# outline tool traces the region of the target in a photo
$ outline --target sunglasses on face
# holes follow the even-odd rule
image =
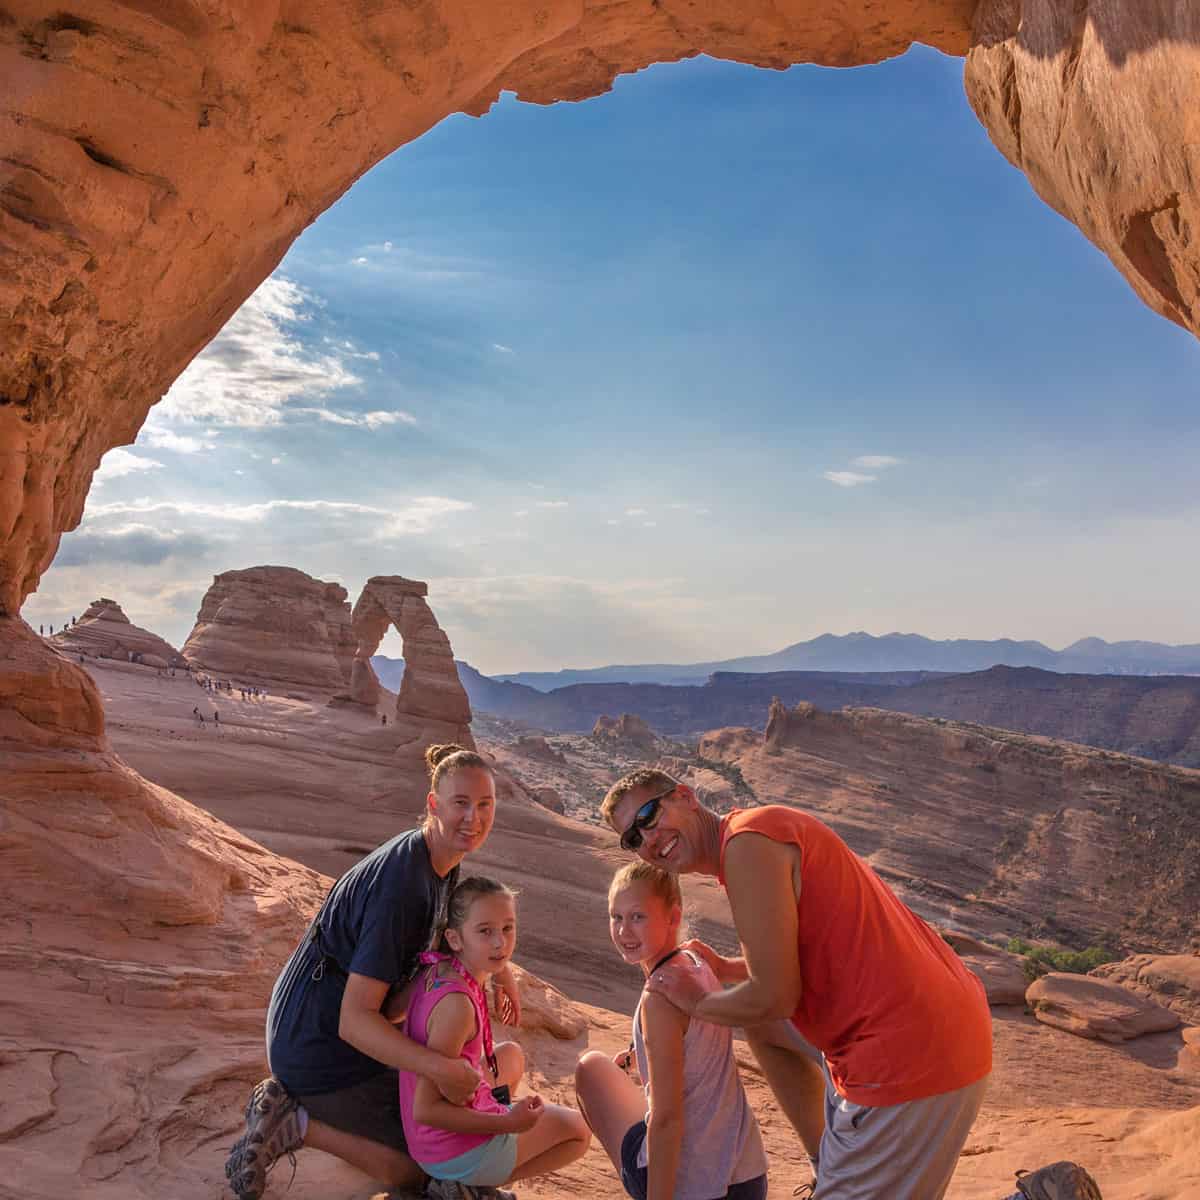
[[[636,812],[630,825],[620,837],[620,844],[623,849],[630,852],[636,851],[643,843],[643,831],[653,830],[660,818],[662,802],[674,792],[677,785],[672,785],[669,789],[649,799]]]

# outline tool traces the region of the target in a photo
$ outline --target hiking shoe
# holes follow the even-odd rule
[[[515,1193],[497,1188],[473,1186],[456,1181],[429,1179],[426,1194],[431,1200],[517,1200]]]
[[[817,1200],[816,1185],[815,1181],[795,1186],[792,1192],[793,1197],[797,1197],[800,1200]]]
[[[255,1087],[248,1102],[245,1114],[246,1131],[231,1149],[225,1165],[225,1172],[231,1189],[239,1200],[260,1200],[266,1188],[266,1175],[280,1157],[287,1155],[295,1170],[294,1151],[302,1146],[298,1105],[275,1077],[268,1077]]]
[[[1100,1191],[1093,1177],[1082,1167],[1072,1161],[1060,1161],[1031,1172],[1017,1171],[1016,1182],[1019,1195],[1027,1200],[1102,1200]]]

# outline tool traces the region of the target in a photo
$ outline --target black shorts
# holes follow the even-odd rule
[[[363,1137],[407,1154],[408,1150],[400,1112],[398,1080],[398,1071],[389,1068],[361,1083],[329,1092],[301,1095],[295,1097],[312,1118],[339,1130]]]
[[[622,1183],[629,1196],[636,1200],[646,1200],[648,1189],[648,1168],[638,1166],[638,1158],[647,1133],[646,1121],[642,1120],[631,1126],[623,1137],[620,1154]],[[767,1200],[767,1178],[765,1174],[730,1186],[725,1194],[725,1200]]]

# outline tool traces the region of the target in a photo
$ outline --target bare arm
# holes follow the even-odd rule
[[[351,972],[348,978],[340,1010],[338,1035],[341,1039],[378,1062],[422,1076],[452,1099],[465,1104],[474,1094],[480,1076],[467,1063],[456,1057],[452,1059],[414,1041],[396,1027],[381,1010],[388,997],[389,983]]]
[[[725,958],[701,939],[692,939],[681,944],[681,948],[694,954],[707,963],[720,983],[724,985],[739,983],[748,978],[748,971],[744,957]]]
[[[747,978],[726,991],[710,991],[702,987],[695,971],[669,966],[656,973],[649,984],[652,991],[661,993],[684,1011],[719,1025],[746,1027],[791,1014],[799,1002],[801,983],[797,952],[797,899],[794,878],[799,869],[799,850],[749,831],[732,838],[725,852],[726,887],[737,931],[745,954]]]
[[[413,1116],[422,1124],[453,1132],[492,1135],[510,1131],[512,1127],[509,1113],[487,1113],[449,1103],[428,1079],[422,1077],[417,1080],[413,1104]],[[459,992],[452,992],[436,1003],[429,1013],[427,1027],[429,1049],[458,1060],[465,1043],[476,1033],[476,1018],[473,1004],[468,997]]]
[[[647,1200],[673,1200],[685,1124],[683,1108],[683,1040],[688,1024],[688,1017],[662,996],[652,994],[647,996],[642,1006],[641,1016],[649,1066],[649,1111],[647,1117],[647,1145],[648,1167]]]

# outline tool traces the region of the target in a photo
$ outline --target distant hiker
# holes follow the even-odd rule
[[[44,625],[39,623],[39,635],[44,637]]]
[[[381,716],[381,726],[386,727],[387,723],[387,713],[382,713]]]
[[[536,1093],[512,1102],[511,1095],[524,1074],[524,1056],[518,1044],[509,1041],[494,1046],[484,987],[498,970],[507,969],[516,941],[516,895],[502,884],[480,875],[462,879],[451,895],[440,949],[419,956],[424,968],[415,981],[403,1029],[421,1047],[471,1063],[480,1080],[466,1107],[447,1101],[433,1081],[403,1069],[399,1075],[401,1117],[410,1153],[431,1181],[426,1195],[439,1198],[463,1197],[559,1169],[584,1155],[591,1141],[588,1126],[578,1111],[560,1104],[547,1104]]]
[[[54,632],[54,627],[52,622],[49,626],[50,637],[51,636],[53,636]]]
[[[246,1130],[226,1159],[226,1175],[238,1200],[260,1200],[266,1185],[266,1173],[278,1159],[303,1147],[321,1149],[356,1166],[388,1188],[417,1184],[424,1177],[408,1152],[399,1107],[398,1068],[412,1071],[431,1081],[451,1103],[466,1104],[477,1092],[481,1075],[464,1060],[418,1045],[393,1024],[404,1013],[404,994],[396,985],[408,984],[441,929],[462,858],[482,847],[491,829],[495,812],[495,781],[489,763],[477,752],[446,744],[425,751],[431,779],[422,826],[391,839],[348,870],[333,886],[310,927],[276,981],[267,1016],[267,1044],[271,1075],[255,1087],[246,1110]],[[507,966],[495,977],[497,1010],[505,1023],[518,1023],[520,1012],[515,980]]]
[[[589,1124],[605,1148],[629,1194],[639,1200],[671,1196],[672,1200],[711,1200],[715,1192],[727,1200],[764,1200],[767,1195],[767,1161],[758,1127],[739,1076],[733,1048],[732,1030],[682,1013],[663,996],[643,991],[633,1017],[633,1034],[629,1051],[614,1058],[595,1050],[584,1055],[576,1070],[576,1094]],[[686,956],[709,975],[713,989],[719,986],[700,958],[679,946],[683,902],[677,877],[645,862],[631,862],[615,874],[608,893],[611,939],[620,956],[649,977],[665,963]],[[633,1059],[644,1088],[626,1075]]]
[[[652,973],[647,987],[689,1015],[719,1025],[742,1026],[776,1098],[803,1141],[812,1162],[818,1200],[902,1196],[941,1200],[983,1098],[992,1063],[991,1019],[982,985],[935,930],[918,918],[830,828],[802,811],[776,804],[719,815],[701,805],[692,789],[653,767],[622,777],[608,792],[600,809],[626,850],[667,871],[717,876],[727,893],[744,957],[727,959],[697,940],[686,944],[712,972],[681,955]]]
[[[220,722],[219,719],[219,711],[214,709],[213,714],[213,720],[215,724],[219,727]]]

